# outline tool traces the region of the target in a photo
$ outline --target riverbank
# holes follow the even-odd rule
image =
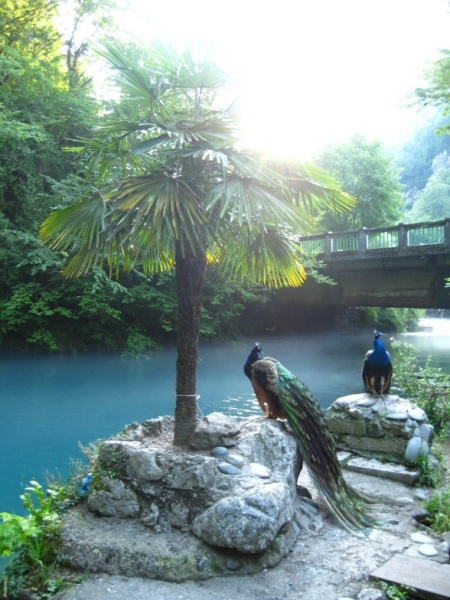
[[[53,600],[106,600],[114,597],[127,600],[241,600],[251,598],[255,600],[316,600],[382,599],[381,595],[376,596],[379,586],[371,577],[371,573],[396,555],[420,557],[424,565],[442,564],[448,558],[440,548],[441,538],[417,523],[413,516],[416,510],[421,507],[420,497],[424,494],[432,494],[433,490],[420,490],[392,480],[345,471],[345,478],[351,485],[374,496],[377,500],[372,512],[380,523],[380,527],[372,530],[367,538],[359,538],[345,531],[331,518],[305,469],[298,480],[300,485],[307,487],[320,507],[315,519],[302,529],[300,536],[291,553],[275,567],[250,576],[232,576],[197,582],[190,581],[178,584],[153,580],[102,575],[96,575],[79,585],[54,596]],[[426,533],[438,549],[438,556],[427,558],[418,552],[420,545],[410,537],[416,532]],[[443,447],[445,465],[450,469],[450,442]],[[447,469],[447,487],[450,482]]]

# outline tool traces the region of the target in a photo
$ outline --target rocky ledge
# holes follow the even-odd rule
[[[285,422],[256,417],[238,421],[219,413],[213,413],[200,421],[187,450],[173,447],[173,418],[164,417],[130,425],[121,434],[101,443],[95,469],[92,490],[85,501],[70,511],[62,526],[61,558],[68,566],[79,571],[133,577],[143,577],[169,581],[204,580],[213,576],[254,573],[277,564],[292,551],[300,532],[320,530],[320,504],[312,500],[307,488],[298,485],[302,462],[295,439]],[[340,458],[352,471],[390,478],[411,485],[417,478],[417,472],[404,464],[406,458],[412,463],[411,441],[416,442],[416,458],[428,451],[433,431],[423,411],[394,395],[376,400],[364,394],[339,398],[325,414],[325,419],[339,446],[348,450]],[[398,463],[386,471],[386,458],[393,458]],[[361,462],[364,453],[374,458]]]
[[[92,492],[82,504],[71,511],[63,524],[61,554],[64,562],[76,570],[180,581],[236,572],[251,573],[276,564],[292,549],[305,519],[312,519],[317,511],[312,502],[298,494],[297,483],[302,463],[295,441],[283,422],[259,418],[250,418],[239,423],[219,413],[213,413],[201,421],[190,442],[190,450],[182,451],[172,446],[173,419],[165,417],[131,425],[121,435],[101,443]]]

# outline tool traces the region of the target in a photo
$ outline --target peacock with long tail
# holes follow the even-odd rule
[[[262,345],[256,341],[244,366],[244,371],[251,382],[258,402],[265,416],[269,418],[287,419],[314,482],[331,512],[342,526],[353,533],[359,534],[376,525],[375,520],[368,514],[366,504],[373,503],[373,499],[355,489],[345,482],[337,456],[333,438],[324,423],[320,408],[315,398],[306,386],[277,360],[269,357],[262,358]]]
[[[393,370],[390,355],[386,350],[383,342],[380,338],[381,332],[374,330],[374,349],[367,352],[363,363],[362,374],[362,378],[367,392],[375,396],[381,397],[386,393],[388,393],[391,382]]]

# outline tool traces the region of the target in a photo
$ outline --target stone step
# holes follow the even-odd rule
[[[401,482],[412,487],[419,478],[419,473],[417,469],[409,468],[403,465],[391,463],[382,462],[376,459],[368,459],[360,457],[353,457],[343,462],[343,467],[351,471]]]

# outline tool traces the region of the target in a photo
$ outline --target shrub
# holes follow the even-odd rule
[[[437,533],[440,534],[450,531],[450,487],[449,489],[438,491],[427,501],[426,508],[429,514],[430,527]]]
[[[395,353],[395,358],[393,380],[393,385],[411,401],[415,403],[424,410],[428,417],[429,421],[434,427],[437,435],[443,436],[450,434],[450,375],[443,374],[441,369],[431,366],[431,356],[427,358],[424,366],[420,365],[418,360],[415,346],[392,339],[392,347]]]

